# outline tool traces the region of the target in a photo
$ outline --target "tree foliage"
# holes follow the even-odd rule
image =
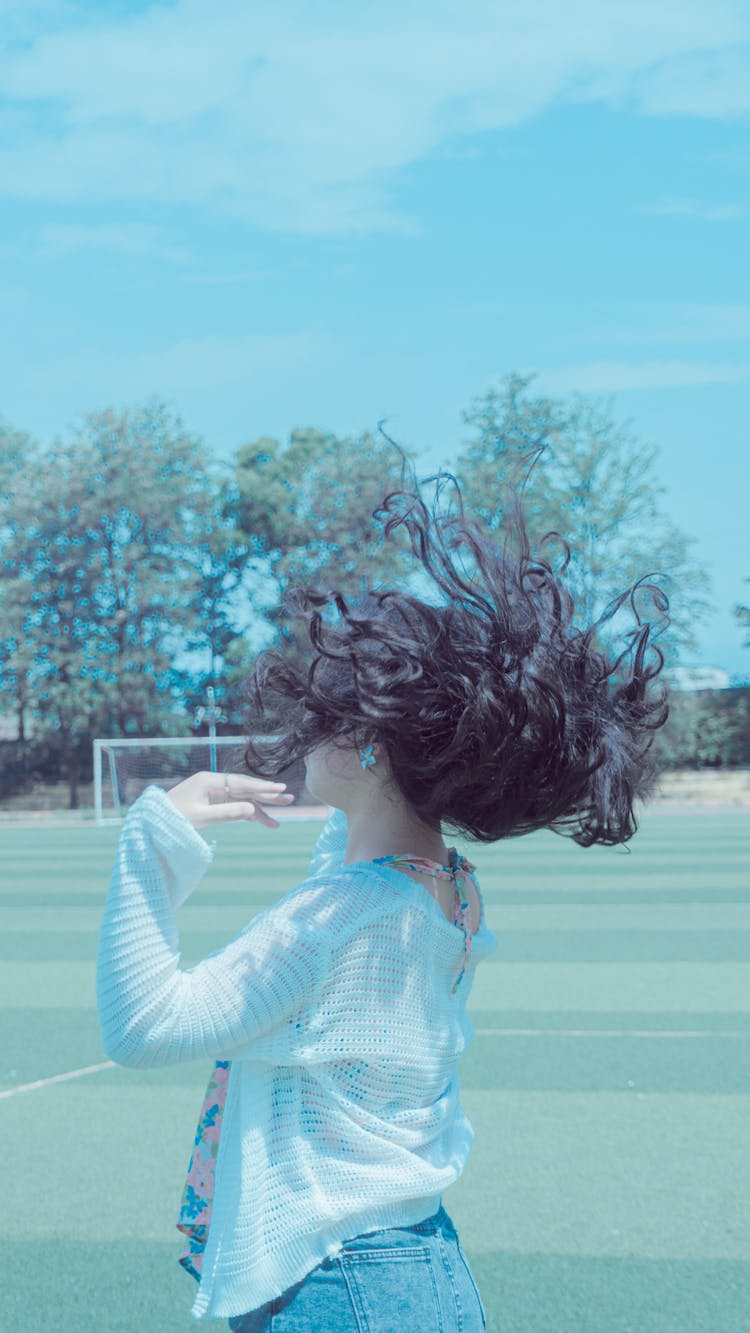
[[[246,536],[250,551],[263,562],[278,591],[274,602],[265,612],[271,636],[279,636],[294,653],[293,633],[285,619],[284,600],[287,590],[295,584],[332,586],[354,598],[367,588],[402,581],[414,570],[414,560],[405,540],[385,540],[372,514],[387,492],[401,485],[401,456],[388,440],[366,433],[353,439],[308,428],[293,430],[286,445],[265,436],[242,446],[236,453],[237,525]],[[235,693],[240,682],[235,672]]]
[[[402,489],[402,456],[385,435],[340,436],[308,427],[293,430],[286,441],[262,437],[243,444],[230,464],[221,464],[163,403],[156,399],[130,410],[107,409],[88,414],[69,436],[43,448],[31,437],[0,424],[0,680],[5,728],[15,719],[19,740],[6,766],[13,776],[36,769],[67,778],[75,805],[79,779],[90,771],[91,741],[95,735],[163,735],[190,731],[191,709],[211,682],[236,723],[245,714],[243,688],[258,648],[280,638],[291,654],[299,650],[284,609],[285,594],[295,584],[339,589],[350,597],[370,589],[397,586],[424,595],[404,531],[387,540],[373,514],[389,491]],[[532,378],[512,374],[475,401],[464,417],[472,431],[455,465],[467,510],[500,536],[512,488],[523,482],[524,507],[532,541],[557,530],[571,545],[568,579],[582,619],[595,620],[612,597],[652,571],[670,598],[671,626],[658,642],[668,661],[696,647],[695,627],[707,610],[708,579],[691,555],[692,540],[663,516],[654,469],[656,451],[613,420],[609,406],[579,396],[566,404],[531,391]],[[729,720],[707,717],[693,726],[694,741],[674,735],[673,753],[736,755],[745,718],[741,710]],[[737,605],[734,611],[750,642],[750,609]],[[688,710],[677,707],[675,728]]]
[[[128,736],[185,732],[188,727],[183,704],[187,675],[179,666],[180,654],[206,636],[205,608],[210,603],[208,634],[213,635],[221,618],[217,585],[229,543],[227,522],[217,505],[219,491],[203,446],[156,400],[129,413],[109,410],[89,414],[69,441],[57,440],[39,461],[18,468],[7,520],[4,548],[2,614],[6,630],[16,628],[3,662],[3,675],[16,691],[17,707],[32,706],[35,735],[55,739],[69,783],[71,804],[76,805],[81,752],[97,734]]]
[[[661,513],[657,497],[666,489],[657,482],[653,469],[657,450],[638,442],[629,429],[614,422],[609,406],[578,396],[568,404],[528,392],[534,376],[511,375],[476,401],[464,419],[475,431],[459,456],[457,466],[466,503],[493,531],[501,528],[511,489],[521,484],[530,537],[537,544],[547,532],[556,531],[570,544],[572,560],[565,573],[581,619],[591,624],[615,596],[644,575],[657,573],[655,581],[670,596],[670,626],[660,637],[659,648],[674,662],[681,650],[697,647],[696,625],[709,609],[710,580],[689,553],[693,542]],[[537,461],[529,468],[529,459],[538,451]],[[648,617],[649,605],[638,607]]]
[[[0,685],[6,708],[14,712],[20,738],[24,741],[26,712],[30,702],[31,681],[34,658],[34,647],[28,633],[27,612],[34,592],[33,575],[18,564],[18,554],[25,523],[23,515],[33,507],[32,491],[40,472],[40,451],[38,443],[28,435],[0,425]]]
[[[733,608],[733,613],[741,628],[744,634],[743,647],[750,647],[750,607],[740,604],[736,604]],[[746,578],[744,581],[750,583],[750,578]]]
[[[654,755],[663,768],[681,768],[732,767],[750,764],[750,687],[735,687],[718,690],[671,692],[670,715],[666,724],[654,737]]]

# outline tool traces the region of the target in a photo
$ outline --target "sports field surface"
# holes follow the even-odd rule
[[[481,966],[468,1004],[476,1035],[459,1068],[462,1102],[477,1135],[465,1174],[442,1198],[470,1259],[493,1331],[512,1333],[750,1333],[750,814],[745,810],[646,811],[630,849],[581,848],[548,832],[484,848],[455,840],[476,865],[499,952]],[[3,1152],[0,1325],[4,1333],[181,1333],[189,1329],[227,1327],[226,1321],[195,1321],[189,1314],[197,1284],[176,1262],[184,1241],[175,1224],[210,1061],[151,1071],[128,1070],[106,1061],[94,1002],[97,935],[119,832],[117,827],[9,828],[0,831],[0,1014],[0,1124]],[[216,826],[203,832],[217,843],[214,865],[177,918],[184,969],[229,941],[252,916],[302,880],[321,823],[295,820],[271,831],[256,824]]]

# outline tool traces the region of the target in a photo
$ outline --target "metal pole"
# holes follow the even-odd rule
[[[216,745],[215,746],[216,734],[216,727],[215,720],[216,708],[214,702],[214,691],[213,687],[208,687],[207,694],[209,701],[209,729],[210,751],[210,768],[212,772],[216,772],[217,768]]]
[[[196,711],[195,726],[198,727],[204,721],[208,723],[209,733],[210,761],[210,770],[214,772],[218,771],[216,739],[216,722],[227,721],[216,701],[214,686],[207,686],[207,705],[199,707]]]
[[[113,792],[113,801],[117,816],[121,816],[121,811],[120,794],[116,767],[115,758],[112,748],[108,747],[108,752],[110,776]]]
[[[96,824],[101,824],[102,820],[102,784],[101,761],[101,740],[95,737],[94,742],[94,789],[95,811]]]

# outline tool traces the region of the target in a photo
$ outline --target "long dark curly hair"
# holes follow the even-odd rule
[[[323,742],[363,745],[376,741],[385,749],[396,790],[427,826],[452,831],[477,842],[490,842],[548,828],[582,845],[626,843],[638,828],[633,804],[652,795],[659,773],[649,753],[655,730],[665,723],[669,711],[666,686],[655,693],[649,688],[665,660],[636,606],[636,591],[648,591],[662,616],[658,632],[668,624],[669,600],[661,587],[645,575],[612,600],[595,623],[584,629],[573,625],[574,603],[562,577],[572,557],[568,543],[556,532],[547,533],[538,547],[557,537],[565,555],[558,570],[530,548],[519,488],[511,492],[500,533],[492,536],[465,513],[458,480],[445,469],[404,490],[406,459],[402,452],[402,489],[388,493],[372,517],[385,522],[384,537],[404,526],[413,552],[443,597],[437,606],[395,589],[368,591],[353,599],[334,589],[294,586],[284,599],[284,612],[305,622],[302,656],[267,649],[258,658],[247,686],[250,736],[244,756],[249,772],[274,779]],[[637,621],[620,656],[595,643],[596,631],[628,601]],[[439,512],[445,486],[452,486],[458,512]],[[432,513],[421,498],[421,488],[436,482]],[[467,552],[474,566],[467,572],[462,558]]]

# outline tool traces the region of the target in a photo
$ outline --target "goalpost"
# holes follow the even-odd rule
[[[208,736],[117,738],[95,738],[93,744],[95,821],[99,825],[120,823],[131,805],[149,785],[158,785],[168,790],[196,772],[246,772],[244,756],[248,738],[242,735],[217,736],[216,724],[227,721],[216,699],[214,687],[207,686],[207,703],[195,709],[194,726],[208,725]],[[306,808],[304,770],[300,761],[280,776],[287,782],[288,788]],[[308,817],[319,817],[320,806],[312,805]],[[257,739],[271,740],[279,737],[266,734]],[[329,815],[334,807],[327,807]]]
[[[94,799],[96,824],[119,824],[129,807],[149,785],[159,785],[168,789],[192,774],[201,771],[245,771],[243,757],[247,738],[241,735],[201,737],[94,738]]]

